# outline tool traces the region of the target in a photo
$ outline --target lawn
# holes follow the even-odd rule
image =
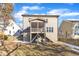
[[[70,39],[64,38],[60,38],[57,40],[64,42],[75,45],[79,46],[79,39]]]
[[[17,43],[10,43],[9,41],[8,45],[6,44],[5,48],[6,47],[6,49],[4,48],[3,46],[0,47],[0,55],[7,55],[7,56],[76,56],[76,55],[79,55],[78,53],[76,53],[70,50],[70,48],[63,45],[56,44],[52,42],[47,42],[47,43],[38,43],[37,45],[36,43],[31,43],[31,44],[22,44],[16,48],[17,45],[16,45]],[[6,51],[7,48],[7,51]],[[15,49],[14,49],[15,48]],[[14,49],[14,50],[13,49]],[[13,50],[13,51],[12,50]],[[11,52],[12,51],[12,52]]]

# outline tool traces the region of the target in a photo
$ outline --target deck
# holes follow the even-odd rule
[[[44,33],[45,31],[45,29],[43,28],[31,28],[31,33]]]

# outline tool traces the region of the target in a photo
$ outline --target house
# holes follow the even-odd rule
[[[58,32],[59,38],[66,38],[79,39],[79,21],[77,20],[70,19],[72,20],[67,19],[69,20],[64,20],[61,24],[59,28],[59,34]]]
[[[6,28],[9,24],[9,20],[13,18],[11,15],[13,10],[13,4],[9,3],[1,3],[0,6],[0,32],[1,34],[4,33],[5,29],[6,31]],[[1,38],[0,37],[0,39],[1,39]]]
[[[57,37],[58,29],[57,31],[58,27],[57,29],[57,23],[58,15],[22,15],[23,19],[23,41],[33,42],[38,41],[45,41],[50,40],[54,42],[56,42],[58,40]]]
[[[9,19],[9,24],[4,31],[5,35],[18,36],[20,35],[22,30],[21,29],[15,22],[14,20],[13,22],[12,18],[10,21]]]

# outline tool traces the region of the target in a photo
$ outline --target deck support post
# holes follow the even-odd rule
[[[31,21],[30,23],[30,43],[31,41]]]
[[[46,33],[45,26],[45,22],[44,24],[44,40],[42,41],[45,41],[46,37]]]

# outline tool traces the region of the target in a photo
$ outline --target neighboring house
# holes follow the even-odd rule
[[[58,15],[22,15],[23,19],[23,40],[26,41],[33,42],[39,40],[43,41],[41,40],[46,41],[47,41],[47,39],[52,41],[55,42],[58,40],[57,35],[58,30],[57,25],[57,23]],[[41,39],[40,40],[40,38],[41,38]]]
[[[79,21],[77,21],[72,19],[70,20],[64,20],[61,24],[59,28],[59,33],[58,34],[59,38],[66,38],[79,39]]]
[[[9,24],[6,28],[4,32],[5,34],[5,35],[18,36],[21,34],[21,28],[11,19],[9,22]]]

